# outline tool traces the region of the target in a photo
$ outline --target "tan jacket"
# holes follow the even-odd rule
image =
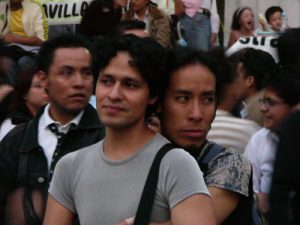
[[[159,9],[155,6],[151,4],[150,3],[148,7],[149,15],[149,35],[164,47],[170,47],[171,45],[171,30],[169,17],[161,10]],[[134,18],[134,11],[131,9],[123,15],[122,20],[133,20]]]

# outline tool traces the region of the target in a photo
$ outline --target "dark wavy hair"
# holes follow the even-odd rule
[[[221,71],[218,64],[219,61],[212,57],[213,53],[209,53],[200,51],[193,49],[184,47],[178,47],[180,48],[169,49],[167,55],[165,71],[164,75],[160,83],[160,91],[159,98],[160,96],[160,101],[164,101],[166,91],[170,84],[172,75],[178,70],[186,66],[198,64],[203,65],[209,69],[214,75],[216,79],[216,97],[218,102],[220,89],[219,84],[219,78],[220,78],[219,74]]]
[[[21,66],[21,65],[18,66],[17,71],[17,76],[16,81],[12,95],[12,97],[9,105],[8,106],[8,117],[14,119],[15,114],[22,114],[24,118],[28,118],[29,119],[33,117],[35,115],[32,115],[28,108],[24,99],[28,92],[31,87],[31,84],[33,79],[35,75],[38,71],[36,58],[30,58],[30,60],[27,60],[25,64]],[[13,121],[12,120],[13,124],[18,123],[18,121]]]
[[[117,36],[113,38],[107,39],[109,38],[99,37],[96,41],[95,39],[94,54],[95,58],[94,69],[93,69],[96,80],[97,80],[98,76],[101,76],[101,71],[109,64],[110,60],[116,56],[118,52],[128,52],[132,60],[128,63],[138,71],[141,76],[146,82],[148,86],[151,98],[152,97],[158,96],[160,79],[162,79],[164,70],[165,54],[165,49],[159,44],[151,38],[141,38],[134,35],[128,34],[130,35]],[[149,115],[154,111],[151,108],[150,112],[148,109],[146,114]]]

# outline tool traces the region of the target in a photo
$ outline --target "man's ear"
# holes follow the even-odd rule
[[[247,87],[252,87],[254,85],[255,79],[252,75],[246,75],[246,73],[243,63],[239,63],[237,67],[237,73],[238,75],[242,75],[245,81]]]
[[[45,90],[47,92],[48,81],[46,73],[43,71],[39,70],[36,74],[38,79],[39,80],[41,85]]]
[[[254,76],[251,75],[246,78],[246,83],[247,87],[253,87],[255,82],[255,80]]]

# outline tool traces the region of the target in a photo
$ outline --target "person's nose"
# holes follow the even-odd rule
[[[73,85],[78,88],[78,87],[80,88],[84,86],[85,80],[83,76],[80,72],[76,72],[73,77]]]
[[[122,95],[121,87],[120,83],[116,82],[112,87],[108,94],[108,98],[111,100],[116,100],[121,99]]]
[[[268,110],[268,106],[265,104],[260,104],[260,110],[263,114],[264,113]]]
[[[202,120],[203,116],[202,108],[200,103],[198,102],[200,101],[194,100],[196,101],[191,102],[190,108],[189,119],[191,120],[198,121]]]

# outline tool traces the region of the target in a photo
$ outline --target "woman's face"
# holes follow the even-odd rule
[[[254,16],[252,10],[248,9],[246,9],[242,12],[239,23],[240,21],[241,28],[243,28],[247,30],[254,30]]]
[[[37,75],[34,75],[33,79],[32,80],[31,85],[27,93],[24,98],[27,106],[34,115],[39,109],[39,108],[49,102],[49,98],[44,89],[41,85]]]

